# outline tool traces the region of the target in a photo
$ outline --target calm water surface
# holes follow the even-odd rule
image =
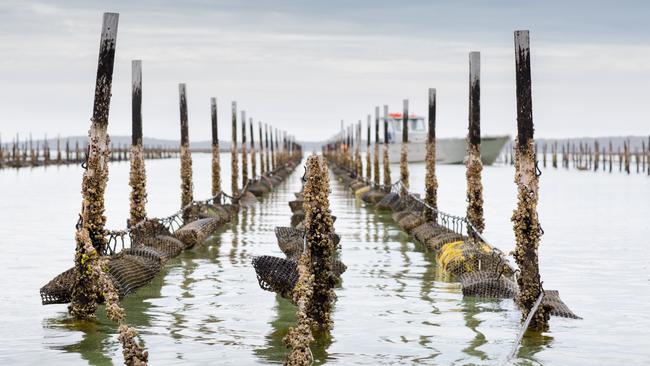
[[[650,181],[647,177],[546,169],[541,178],[540,219],[545,232],[540,250],[542,276],[545,288],[559,290],[563,299],[584,320],[552,319],[550,332],[526,337],[514,363],[537,365],[650,365]],[[313,349],[318,364],[363,365],[392,364],[503,364],[519,328],[519,313],[511,300],[491,301],[462,298],[459,287],[435,266],[435,258],[397,228],[387,214],[377,214],[346,192],[340,183],[333,181],[330,199],[338,233],[342,235],[342,259],[348,266],[334,312],[335,325],[330,338],[320,337]],[[295,309],[289,302],[259,288],[250,261],[255,254],[281,255],[273,233],[274,226],[289,226],[290,212],[287,202],[300,187],[301,168],[255,207],[241,212],[236,222],[222,229],[204,244],[171,261],[155,281],[124,300],[128,321],[138,328],[149,352],[151,364],[258,364],[281,363],[286,352],[281,339],[295,322]],[[122,364],[115,326],[101,314],[96,322],[73,322],[67,315],[65,305],[41,306],[38,289],[57,274],[71,266],[74,248],[73,234],[80,203],[81,167],[72,166],[0,171],[0,365],[47,363],[53,365],[88,364],[103,365]],[[487,239],[506,252],[515,244],[510,218],[516,200],[512,167],[486,167],[483,174]],[[150,216],[168,216],[180,207],[179,160],[147,161],[149,201],[147,207]],[[122,228],[128,215],[128,163],[111,164],[107,201],[108,228]],[[438,166],[440,208],[450,213],[464,214],[464,166]],[[194,154],[195,198],[200,199],[210,196],[210,156]],[[424,167],[415,163],[411,167],[411,184],[415,191],[423,191]],[[223,187],[230,187],[228,154],[222,155]],[[396,178],[398,166],[391,168]]]

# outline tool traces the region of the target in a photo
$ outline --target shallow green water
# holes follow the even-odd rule
[[[320,337],[312,349],[318,364],[503,364],[519,328],[519,314],[511,300],[487,301],[461,297],[459,286],[437,270],[434,256],[412,241],[384,214],[377,214],[345,191],[340,183],[332,182],[331,204],[337,232],[341,235],[342,259],[347,266],[334,312],[334,328],[330,337]],[[542,178],[540,218],[546,232],[541,249],[541,267],[546,289],[559,289],[564,301],[585,320],[552,319],[550,332],[526,337],[514,363],[551,365],[616,364],[649,364],[650,314],[646,309],[650,298],[649,207],[638,199],[650,195],[650,183],[646,178],[617,175],[589,175],[578,172],[546,171]],[[281,363],[286,352],[281,339],[295,322],[295,309],[289,302],[259,288],[250,262],[252,255],[281,255],[272,229],[289,225],[290,211],[287,203],[299,188],[300,169],[256,206],[241,212],[237,221],[218,232],[204,244],[172,260],[154,282],[124,300],[129,323],[137,327],[150,353],[150,364],[256,364]],[[78,206],[81,171],[77,166],[46,170],[0,171],[4,196],[0,204],[0,279],[0,364],[121,364],[121,356],[115,327],[101,315],[96,322],[77,323],[70,321],[64,305],[41,306],[37,289],[71,264],[73,253],[73,229]],[[514,246],[509,218],[515,201],[511,167],[487,167],[484,172],[487,238],[506,251]],[[150,215],[168,215],[180,205],[179,182],[177,160],[147,161]],[[108,227],[122,227],[128,213],[128,164],[112,164],[107,203]],[[440,181],[440,206],[448,212],[464,213],[464,169],[459,166],[438,166]],[[209,196],[209,156],[195,155],[195,198]],[[421,192],[424,174],[421,164],[411,166],[412,187]],[[229,187],[227,155],[223,155],[224,187]]]

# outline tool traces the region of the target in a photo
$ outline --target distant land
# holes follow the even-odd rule
[[[585,144],[593,149],[595,141],[599,142],[600,148],[608,148],[610,141],[615,152],[620,146],[621,150],[624,142],[629,141],[633,153],[637,148],[640,152],[644,146],[648,149],[650,136],[606,136],[604,137],[581,137],[557,139],[548,139],[540,138],[535,140],[540,149],[547,143],[549,153],[553,144],[557,142],[559,151],[561,152],[561,145],[568,143],[578,145],[581,143]],[[147,146],[171,148],[179,146],[179,140],[151,138],[145,136],[143,145]],[[65,148],[66,140],[73,149],[75,145],[78,141],[80,146],[84,146],[88,140],[88,136],[71,136],[60,138],[61,144],[61,149]],[[303,146],[303,150],[308,152],[320,150],[325,141],[298,141]],[[130,145],[131,141],[131,136],[118,136],[110,136],[113,147]],[[190,145],[193,150],[207,150],[211,148],[211,141],[205,140],[203,141],[190,141]],[[229,151],[230,147],[230,140],[220,140],[221,150]],[[48,138],[48,143],[52,149],[56,149],[57,138]],[[11,147],[11,142],[14,137],[8,141],[3,139],[2,146],[6,149]],[[21,146],[25,141],[25,136],[20,136]],[[364,139],[361,144],[363,150],[365,150],[366,142]],[[34,145],[38,140],[42,144],[43,139],[34,139]],[[513,145],[515,141],[511,139]],[[506,144],[506,148],[511,144]]]

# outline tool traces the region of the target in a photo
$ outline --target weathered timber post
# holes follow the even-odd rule
[[[232,103],[232,130],[231,153],[231,188],[233,197],[237,198],[239,197],[238,180],[238,160],[237,137],[237,105],[234,100]]]
[[[70,148],[69,139],[66,139],[65,148],[65,157],[66,163],[69,163],[70,161],[71,156],[71,152]],[[30,150],[32,149],[31,142],[31,135],[30,138]],[[32,161],[34,160],[33,153],[32,154]]]
[[[62,155],[60,143],[60,135],[57,135],[57,153],[56,162],[59,166],[62,162]]]
[[[436,159],[436,143],[435,139],[436,117],[436,88],[430,88],[428,95],[428,131],[426,149],[426,157],[425,162],[426,166],[425,187],[425,202],[434,210],[426,210],[425,213],[427,221],[437,222],[437,192],[438,184],[435,171]]]
[[[375,106],[375,133],[374,156],[374,183],[377,188],[380,184],[380,179],[379,156],[379,118],[380,120],[379,113],[379,106]]]
[[[264,126],[265,132],[265,154],[266,164],[265,162],[266,168],[266,172],[267,174],[272,170],[271,165],[270,157],[269,142],[268,126],[265,122]]]
[[[482,165],[480,149],[481,138],[480,133],[480,52],[470,52],[469,57],[469,123],[467,139],[468,153],[466,164],[467,194],[467,219],[479,233],[482,233],[484,228],[483,205],[483,189],[481,179]]]
[[[400,180],[402,184],[402,194],[407,194],[409,187],[409,181],[408,158],[408,132],[409,110],[408,99],[403,99],[403,110],[402,119],[403,123],[402,130],[402,139],[400,161]]]
[[[360,153],[361,135],[361,120],[359,120],[356,126],[355,131],[356,129],[355,158],[355,173],[357,177],[361,178],[363,177],[362,170],[362,165]]]
[[[251,176],[256,178],[257,174],[257,163],[256,159],[255,142],[254,135],[253,118],[249,118],[250,135],[250,139],[251,149],[250,153],[251,157]]]
[[[542,148],[543,158],[543,167],[546,168],[547,156],[547,143],[545,142]]]
[[[276,167],[274,143],[273,138],[273,129],[270,125],[269,127],[269,131],[270,135],[269,139],[270,147],[270,157],[271,167],[271,171],[274,171]]]
[[[79,141],[77,140],[75,143],[75,162],[77,163],[81,162],[81,153],[79,145]]]
[[[384,104],[383,108],[384,128],[384,143],[383,166],[383,172],[384,190],[390,191],[392,183],[391,178],[389,154],[388,150],[389,146],[388,123],[388,106]]]
[[[211,121],[212,143],[212,178],[211,191],[213,198],[221,192],[221,184],[220,157],[220,152],[218,132],[218,124],[217,101],[215,97],[210,98],[211,104]]]
[[[246,186],[248,182],[248,156],[247,152],[246,133],[246,112],[242,110],[241,113],[241,117],[242,139],[242,188]]]
[[[613,172],[612,171],[613,161],[612,162],[613,152],[613,148],[611,140],[609,142],[609,148],[608,152],[609,158],[609,173]]]
[[[369,182],[373,181],[372,180],[372,175],[371,152],[371,115],[367,115],[367,133],[366,156],[366,180]]]
[[[130,217],[126,225],[130,227],[138,223],[146,218],[146,214],[145,205],[147,196],[146,189],[146,178],[144,156],[142,141],[143,137],[142,126],[142,64],[140,60],[132,60],[132,141],[130,161],[130,171],[129,184],[131,188],[130,199]]]
[[[276,165],[276,169],[279,169],[280,167],[280,161],[279,156],[280,152],[279,145],[279,136],[278,138],[279,131],[276,127],[275,129],[274,139],[275,145],[275,149],[276,153],[275,155]]]
[[[598,164],[600,161],[600,149],[598,144],[598,140],[594,141],[594,171],[597,172],[598,170]]]
[[[518,205],[512,216],[516,241],[514,256],[521,273],[517,280],[520,291],[516,300],[522,311],[522,321],[525,320],[543,291],[539,272],[538,255],[538,250],[541,234],[541,230],[536,209],[538,201],[539,184],[534,157],[534,126],[533,122],[530,61],[529,31],[515,31],[514,36],[515,41],[516,63],[517,121],[518,133],[517,137],[515,181],[518,189]],[[533,317],[530,325],[532,329],[541,331],[547,329],[550,314],[545,307],[541,306]]]
[[[76,318],[86,318],[93,317],[96,310],[98,297],[100,293],[100,279],[101,273],[100,256],[104,254],[107,243],[105,237],[104,194],[108,178],[109,140],[107,131],[118,20],[119,15],[115,13],[104,13],[103,20],[97,70],[93,112],[89,134],[90,147],[86,169],[83,176],[82,185],[82,207],[75,237],[76,241],[75,266],[78,270],[76,275],[69,312]]]
[[[624,144],[624,150],[623,155],[624,153],[624,162],[625,172],[628,174],[630,174],[630,144],[629,140],[625,143]]]
[[[264,144],[262,129],[262,121],[258,122],[259,126],[259,143],[260,147],[259,151],[260,157],[260,174],[261,176],[265,175],[266,171],[265,163]]]
[[[193,199],[192,166],[192,162],[189,144],[188,121],[187,105],[186,86],[183,82],[179,86],[180,123],[181,137],[180,150],[181,170],[180,168],[181,180],[181,207],[184,208],[192,203]],[[190,209],[184,209],[182,215],[184,223],[188,223],[192,218]]]
[[[636,173],[638,174],[640,170],[640,166],[639,163],[640,163],[638,147],[635,147],[634,155],[635,159],[636,169]]]
[[[557,141],[554,141],[553,147],[552,158],[552,164],[553,168],[557,168]]]

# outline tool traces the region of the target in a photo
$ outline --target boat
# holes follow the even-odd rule
[[[409,162],[425,162],[426,150],[427,130],[424,117],[414,115],[410,115],[408,122],[409,131],[408,132],[409,143],[407,145]],[[436,138],[436,163],[441,164],[463,164],[467,153],[467,143],[465,138]],[[398,163],[400,160],[402,131],[403,121],[401,113],[390,113],[386,119],[388,123],[388,129],[389,159],[390,163]],[[498,156],[505,144],[510,140],[510,136],[506,135],[498,136],[481,136],[481,159],[484,165],[492,165]]]

